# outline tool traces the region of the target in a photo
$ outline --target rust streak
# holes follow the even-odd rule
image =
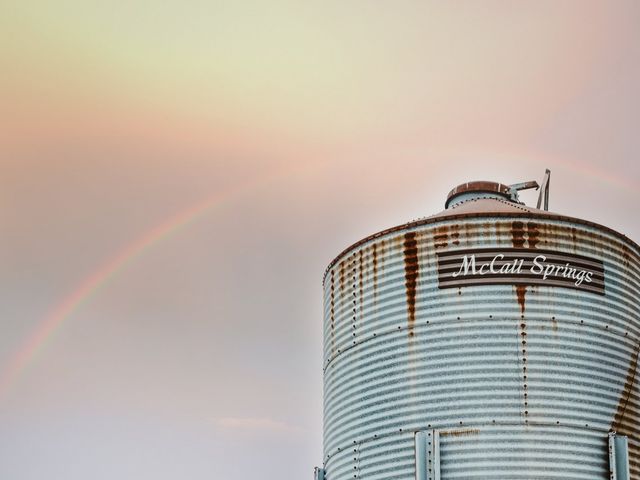
[[[459,231],[460,227],[458,224],[455,224],[451,226],[452,231],[451,235],[452,239],[452,243],[457,246],[460,244],[460,239],[459,241],[460,233]]]
[[[518,303],[520,307],[521,314],[524,315],[526,306],[525,301],[526,293],[528,288],[524,285],[516,285],[516,294]]]
[[[331,348],[331,352],[333,356],[335,348],[335,298],[334,291],[335,287],[334,270],[333,268],[331,271],[331,285],[330,290],[331,288],[330,299],[330,328]]]
[[[364,272],[363,252],[361,249],[359,252],[358,264],[359,262],[359,273],[358,277],[359,283],[359,297],[360,317],[361,322],[364,314],[363,310],[364,304],[364,283],[363,270]]]
[[[374,243],[372,246],[372,262],[373,270],[374,282],[377,276],[378,262],[378,260],[377,245]]]
[[[372,248],[372,257],[373,279],[373,289],[374,303],[377,298],[377,282],[378,264],[378,260],[377,247],[376,243],[373,243]]]
[[[625,416],[627,406],[634,382],[635,381],[638,363],[638,359],[640,352],[640,342],[636,347],[630,361],[623,389],[621,393],[612,424],[611,429],[613,432],[622,427],[621,423]],[[625,433],[621,429],[619,433]]]
[[[524,232],[525,234],[523,222],[519,221],[513,221],[511,230],[513,246],[517,248],[523,248],[525,243]]]
[[[528,393],[528,380],[527,382],[528,374],[527,337],[527,324],[523,314],[522,316],[519,330],[520,331],[519,340],[522,354],[521,358],[522,362],[522,371],[523,393],[523,412],[526,425],[528,422],[529,409],[528,404],[529,404]]]
[[[474,233],[473,229],[469,223],[465,223],[463,224],[464,232],[464,237],[467,245],[470,245],[472,236]]]
[[[527,222],[527,230],[528,244],[530,248],[535,248],[539,242],[539,237],[538,224],[534,222]]]
[[[480,433],[480,429],[474,428],[467,428],[465,429],[458,429],[446,431],[440,431],[439,434],[441,436],[448,436],[457,437],[464,436],[477,435]]]
[[[404,236],[404,251],[405,285],[407,301],[408,319],[408,333],[411,338],[414,334],[415,313],[417,282],[419,273],[418,256],[418,250],[416,236],[416,232],[407,232]]]
[[[525,243],[524,232],[525,234],[523,222],[519,221],[513,221],[511,227],[512,243],[515,248],[523,248]],[[527,290],[525,285],[516,285],[516,294],[518,303],[520,307],[521,314],[524,315],[525,310],[526,306],[526,294]]]
[[[435,249],[447,247],[449,238],[448,233],[448,226],[442,226],[437,228],[434,234],[434,245]]]

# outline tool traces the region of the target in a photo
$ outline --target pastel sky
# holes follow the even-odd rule
[[[639,241],[640,113],[640,3],[633,1],[323,1],[57,1],[5,0],[0,7],[0,458],[0,479],[27,480],[309,479],[322,458],[321,281],[325,266],[345,247],[370,233],[442,210],[448,190],[468,180],[540,181],[546,167],[552,170],[550,209],[605,224]],[[535,193],[523,196],[532,205]]]

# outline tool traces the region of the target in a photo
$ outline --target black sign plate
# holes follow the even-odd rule
[[[602,261],[583,256],[562,252],[546,250],[509,248],[486,248],[482,249],[456,250],[437,253],[439,288],[454,288],[478,285],[492,285],[499,284],[551,286],[569,288],[604,295],[604,269]]]

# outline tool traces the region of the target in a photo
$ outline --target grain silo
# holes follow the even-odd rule
[[[315,470],[316,478],[330,480],[573,479],[577,480],[640,479],[640,391],[636,375],[640,330],[640,247],[624,235],[592,222],[551,213],[546,208],[549,176],[547,172],[537,209],[518,202],[518,190],[538,186],[534,181],[510,186],[492,182],[471,182],[459,186],[450,192],[443,212],[368,236],[342,252],[327,268],[324,278],[324,465]]]

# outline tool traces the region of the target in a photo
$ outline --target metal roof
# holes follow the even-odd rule
[[[323,276],[323,283],[329,270],[348,252],[357,247],[374,239],[391,233],[441,221],[446,220],[480,217],[523,217],[541,220],[556,220],[567,221],[596,228],[621,238],[640,254],[640,245],[625,235],[610,228],[594,222],[569,216],[559,214],[496,198],[478,198],[465,201],[448,208],[436,214],[418,219],[396,226],[389,228],[368,236],[354,243],[345,249],[330,262]],[[464,192],[456,191],[460,186],[450,192],[449,197],[455,192],[454,196]],[[471,182],[467,185],[482,183],[487,184],[495,182]]]

